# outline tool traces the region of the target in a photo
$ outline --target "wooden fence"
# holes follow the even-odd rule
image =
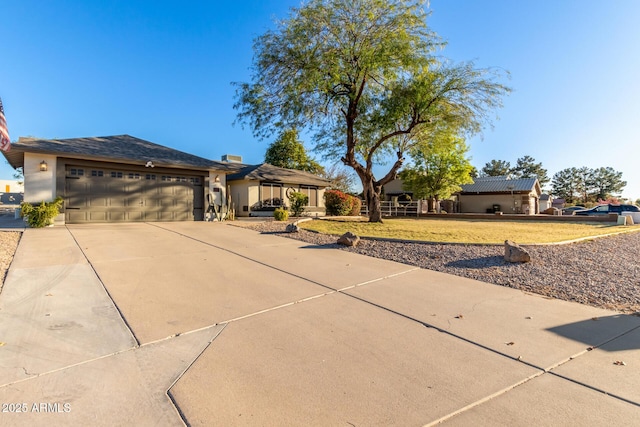
[[[390,201],[384,201],[380,203],[383,216],[418,216],[422,213],[426,213],[427,212],[422,210],[427,208],[426,203],[419,201],[405,202],[401,203]],[[363,202],[361,210],[361,215],[368,216],[368,206]]]

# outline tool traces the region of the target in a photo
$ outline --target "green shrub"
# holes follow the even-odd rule
[[[57,197],[53,202],[46,202],[42,201],[39,205],[26,202],[21,203],[21,217],[26,217],[30,227],[35,228],[41,228],[53,224],[53,220],[59,213],[59,211],[62,206],[63,200],[61,197]]]
[[[304,211],[305,207],[309,201],[309,197],[302,193],[298,192],[294,192],[289,196],[290,206],[291,210],[294,217],[299,217]]]
[[[282,208],[276,208],[274,212],[274,219],[277,221],[287,221],[289,216],[289,212],[286,209]]]

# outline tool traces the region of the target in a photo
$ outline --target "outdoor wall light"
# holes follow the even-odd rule
[[[46,162],[46,161],[42,160],[44,161],[40,162],[39,169],[42,172],[44,172],[48,170],[48,166]]]
[[[216,175],[214,179],[215,182],[220,182],[220,178],[219,175]]]

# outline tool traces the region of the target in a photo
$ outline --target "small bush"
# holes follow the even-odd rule
[[[27,222],[31,228],[41,228],[53,224],[54,218],[59,214],[59,210],[62,206],[63,200],[61,197],[57,197],[53,202],[46,202],[42,201],[39,205],[26,202],[21,203],[21,217],[27,217]]]
[[[304,212],[305,207],[309,201],[309,197],[303,193],[297,192],[293,192],[289,197],[290,205],[293,216],[298,217]]]
[[[362,202],[358,197],[351,196],[352,206],[351,210],[349,214],[351,216],[360,216],[361,212]]]
[[[277,221],[287,221],[289,216],[289,212],[286,209],[282,208],[276,208],[274,211],[274,219]]]
[[[351,212],[352,206],[351,196],[342,192],[338,190],[327,190],[324,195],[325,203],[326,210],[328,215],[339,216],[346,216]]]

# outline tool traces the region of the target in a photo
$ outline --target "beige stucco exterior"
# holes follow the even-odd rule
[[[499,210],[506,214],[535,214],[539,213],[538,199],[535,194],[531,193],[527,194],[459,194],[459,209],[461,213],[485,213],[493,210],[493,205],[500,205]]]
[[[24,165],[23,169],[25,194],[24,192],[24,201],[32,203],[36,203],[44,201],[49,202],[54,200],[56,196],[56,161],[57,157],[52,155],[24,153]],[[40,171],[40,165],[43,160],[47,163],[47,171]]]
[[[400,179],[394,179],[388,183],[383,186],[384,188],[385,200],[389,201],[392,199],[391,195],[396,195],[401,194],[406,192],[403,188],[403,181]]]
[[[273,211],[266,210],[257,210],[256,208],[264,197],[261,193],[261,185],[260,181],[240,180],[228,181],[233,204],[235,207],[235,213],[237,217],[260,216],[273,216]],[[326,210],[324,202],[325,188],[317,188],[317,200],[315,205],[308,206],[305,210],[305,214],[309,216],[322,216],[326,215]],[[273,196],[278,197],[282,199],[285,206],[289,206],[290,204],[285,193],[289,190],[299,192],[308,186],[303,186],[296,184],[282,184],[278,193]]]

